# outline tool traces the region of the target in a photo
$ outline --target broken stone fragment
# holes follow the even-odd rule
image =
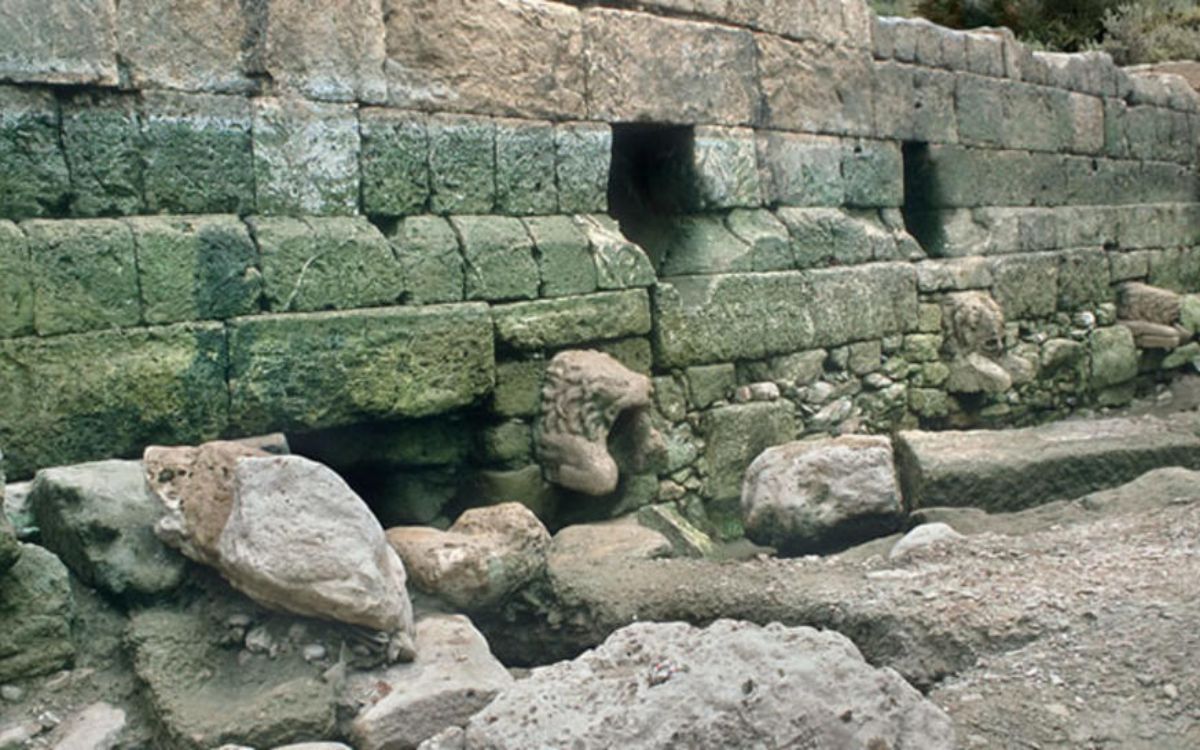
[[[1166,325],[1140,320],[1122,320],[1119,325],[1125,327],[1132,333],[1137,349],[1174,349],[1191,338],[1191,334],[1184,330],[1172,325]]]
[[[105,702],[95,702],[70,717],[60,724],[48,738],[49,745],[58,750],[111,750],[117,747],[126,724],[126,714],[124,710]]]
[[[1118,316],[1121,320],[1136,321],[1144,321],[1169,326],[1179,322],[1181,309],[1181,295],[1170,290],[1137,282],[1128,282],[1120,286],[1118,292]]]
[[[1013,379],[1009,372],[1000,364],[977,352],[955,359],[950,365],[950,373],[945,386],[950,393],[1003,393],[1012,387]]]
[[[446,532],[430,527],[398,527],[387,530],[387,540],[400,556],[415,585],[422,590],[439,597],[456,607],[467,610],[480,610],[496,606],[513,592],[542,573],[551,536],[535,515],[520,503],[510,502],[495,506],[467,510]]]
[[[621,469],[626,468],[637,474],[665,448],[662,438],[650,422],[653,386],[650,378],[627,368],[610,355],[596,351],[572,350],[558,353],[548,365],[542,393],[542,406],[535,439],[538,458],[547,479],[564,487],[594,496],[608,495],[616,489]],[[608,450],[609,437],[614,428],[621,431],[612,437],[623,446],[627,467],[621,467]]]
[[[889,560],[896,560],[901,559],[913,553],[938,544],[946,544],[962,540],[966,537],[959,533],[951,526],[942,522],[934,522],[921,524],[910,531],[897,541],[888,554]]]

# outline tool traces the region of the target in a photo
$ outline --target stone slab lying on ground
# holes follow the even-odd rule
[[[452,730],[421,745],[422,750],[516,749],[534,747],[685,747],[700,750],[742,747],[918,747],[928,750],[956,747],[950,718],[892,671],[876,669],[865,662],[853,643],[841,634],[773,624],[764,626],[722,619],[702,630],[685,623],[637,623],[617,631],[600,647],[573,660],[540,668],[505,692],[460,730]]]
[[[70,621],[73,601],[66,567],[49,551],[34,545],[21,545],[21,553],[15,565],[0,576],[0,621],[6,624],[0,631],[0,683],[54,671],[70,663],[76,651],[71,640]]]
[[[909,509],[936,506],[973,506],[991,511],[1014,510],[1055,500],[1076,498],[1093,491],[1123,484],[1154,468],[1169,466],[1200,468],[1200,436],[1153,417],[1059,422],[1032,428],[996,431],[900,432],[896,443],[898,469],[905,502]]]

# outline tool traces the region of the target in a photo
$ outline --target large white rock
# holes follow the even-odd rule
[[[431,615],[418,621],[416,627],[417,659],[410,664],[395,665],[382,672],[358,673],[349,678],[346,691],[359,711],[352,723],[350,733],[358,750],[391,750],[414,747],[447,727],[465,725],[471,716],[491,702],[499,692],[511,686],[514,679],[490,651],[487,642],[466,617],[459,615]]]
[[[890,669],[877,669],[866,662],[851,641],[837,632],[720,620],[703,630],[684,623],[636,623],[615,632],[602,646],[573,660],[537,669],[526,679],[517,682],[471,719],[464,730],[451,730],[422,744],[420,750],[550,748],[688,748],[694,750],[737,748],[911,748],[946,750],[956,746],[950,718]]]
[[[891,440],[882,436],[847,435],[841,437],[789,443],[766,450],[757,457],[746,472],[742,493],[742,510],[747,537],[759,543],[772,545],[787,553],[800,553],[842,546],[890,531],[897,525],[901,509],[901,496],[895,473]]]
[[[335,472],[320,464],[296,455],[238,459],[235,467],[233,504],[217,545],[218,567],[234,587],[266,606],[309,616],[341,621],[412,637],[413,624],[404,566],[387,542],[382,528],[365,504]]]

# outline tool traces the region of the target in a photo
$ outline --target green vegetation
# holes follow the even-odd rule
[[[1101,48],[1110,53],[1118,64],[1125,65],[1187,59],[1200,60],[1200,8],[1194,0],[1141,0],[1137,3],[1123,4],[1107,12],[1103,20],[1105,32]]]

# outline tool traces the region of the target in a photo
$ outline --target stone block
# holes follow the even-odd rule
[[[268,0],[261,30],[261,63],[277,91],[293,92],[309,99],[343,102],[383,103],[387,97],[387,83],[384,76],[385,44],[384,16],[378,0],[328,0],[317,5],[291,0]]]
[[[558,208],[560,213],[602,213],[608,210],[607,196],[612,148],[612,138],[611,127],[606,123],[570,122],[556,124],[555,129],[555,171],[558,193]]]
[[[650,332],[651,322],[647,293],[641,288],[494,306],[492,310],[497,342],[517,350],[541,350],[580,345],[590,342],[644,335]]]
[[[229,325],[231,422],[239,432],[261,432],[277,429],[316,429],[366,421],[425,416],[468,405],[491,391],[495,378],[491,319],[484,304],[453,305],[263,316],[235,319]]]
[[[597,289],[597,273],[588,238],[570,217],[560,216],[545,216],[523,218],[524,225],[533,241],[540,273],[540,297],[555,297],[590,293]]]
[[[1114,301],[1115,297],[1111,284],[1108,255],[1102,248],[1093,250],[1075,250],[1061,253],[1058,275],[1058,301],[1059,309],[1070,312],[1087,309],[1092,309],[1098,304]]]
[[[653,363],[653,356],[649,340],[644,337],[630,337],[596,343],[593,348],[598,351],[608,354],[633,371],[645,375],[650,376]],[[641,479],[641,488],[645,488],[646,479]]]
[[[651,261],[642,248],[625,238],[615,220],[603,214],[575,216],[574,221],[588,238],[597,272],[597,281],[599,289],[622,289],[632,287],[650,286],[656,282],[656,275]]]
[[[695,409],[706,409],[714,403],[727,399],[737,384],[736,367],[732,364],[715,364],[687,368],[686,375],[689,402]]]
[[[844,201],[846,205],[857,207],[900,207],[904,202],[904,168],[900,145],[894,142],[869,139],[857,139],[844,142],[841,163],[841,173],[844,186]]]
[[[1075,114],[1069,94],[1064,91],[1007,80],[1001,80],[971,75],[962,75],[957,77],[956,102],[959,134],[961,142],[998,148],[1055,151],[1069,149],[1079,135],[1075,131]]]
[[[493,210],[495,202],[495,125],[493,119],[448,115],[435,115],[428,120],[429,142],[429,159],[432,197],[431,206],[435,213],[487,214]]]
[[[709,467],[708,493],[713,500],[725,500],[740,498],[744,473],[751,462],[767,448],[793,440],[797,431],[791,404],[786,401],[777,401],[728,406],[707,411],[702,421],[702,431],[705,441],[704,457]]]
[[[147,209],[152,212],[187,213],[251,213],[255,206],[254,168],[251,133],[252,119],[249,101],[241,97],[148,91],[142,94],[141,141],[144,192]]]
[[[1003,310],[1007,321],[1046,317],[1054,313],[1057,308],[1057,280],[1059,268],[1059,260],[1056,254],[1023,254],[999,257],[991,261],[994,282],[993,295]]]
[[[916,178],[923,184],[932,186],[930,204],[937,207],[1010,206],[1050,206],[1062,204],[1067,188],[1066,159],[1055,154],[1005,150],[983,150],[950,145],[930,145],[926,159],[917,166],[921,171]]]
[[[1098,97],[1081,94],[1071,94],[1069,99],[1072,139],[1068,146],[1071,152],[1092,155],[1101,155],[1105,153],[1105,111],[1104,100]]]
[[[791,237],[792,255],[797,269],[860,264],[879,258],[890,258],[895,256],[895,239],[891,232],[880,224],[876,215],[823,208],[780,208],[776,215],[787,227]]]
[[[818,42],[792,42],[771,35],[755,35],[758,52],[758,67],[762,89],[764,123],[771,128],[840,135],[871,135],[874,130],[872,67],[871,53],[865,49],[830,45]]]
[[[769,211],[764,209],[756,210],[735,209],[725,217],[725,225],[734,236],[749,246],[750,271],[761,272],[791,270],[795,268],[790,235],[786,226]]]
[[[31,263],[29,245],[23,232],[13,223],[0,220],[0,339],[26,335],[33,332],[33,287],[34,269]],[[0,492],[0,503],[2,503],[2,492]]]
[[[1003,41],[998,37],[982,31],[966,32],[966,46],[967,68],[971,73],[985,76],[996,77],[1005,77]]]
[[[269,309],[274,312],[307,311],[354,308],[395,304],[403,298],[405,287],[403,269],[386,238],[364,218],[358,217],[254,217],[249,220],[259,250],[264,295]]]
[[[403,220],[396,228],[391,241],[403,273],[407,300],[417,305],[433,303],[462,301],[464,293],[464,263],[457,236],[447,219],[435,216],[414,216]]]
[[[539,279],[539,268],[533,252],[533,243],[520,220],[512,217],[486,216],[455,216],[450,220],[461,240],[465,267],[465,298],[495,301],[517,299],[532,299],[538,297]]]
[[[1150,256],[1150,268],[1149,283],[1183,293],[1190,292],[1200,289],[1200,247],[1187,247],[1183,248],[1172,248],[1161,251]]]
[[[954,143],[958,141],[957,123],[954,103],[955,75],[941,71],[893,62],[884,62],[875,66],[872,83],[875,101],[872,132],[878,138],[939,143]]]
[[[246,43],[251,34],[255,33],[253,13],[244,12],[245,4],[240,0],[207,0],[203,2],[179,2],[175,0],[122,0],[117,6],[117,38],[122,62],[134,87],[141,90],[158,89],[215,93],[251,93],[256,85],[250,76],[254,66],[255,47]]]
[[[707,4],[712,12],[704,13],[705,3],[701,0],[695,3],[697,12],[758,30],[797,40],[815,40],[830,43],[853,43],[861,45],[869,41],[871,16],[870,10],[862,0],[807,0],[801,4],[788,0],[731,0],[724,2]],[[850,33],[851,29],[859,33]]]
[[[264,97],[253,99],[253,137],[254,167],[258,211],[264,214],[300,215],[330,215],[353,214],[357,212],[360,188],[359,162],[360,140],[356,111],[353,105],[325,104],[296,99]]]
[[[1150,266],[1150,253],[1143,251],[1134,251],[1132,252],[1117,252],[1109,253],[1110,269],[1110,277],[1114,283],[1122,281],[1148,278]]]
[[[146,444],[190,444],[212,439],[225,431],[229,396],[225,381],[227,362],[223,326],[214,323],[118,330],[42,338],[29,337],[0,342],[0,380],[6,387],[0,391],[0,410],[6,417],[0,425],[0,443],[5,446],[6,468],[15,476],[27,476],[36,469],[116,455],[139,454]]]
[[[770,131],[760,131],[757,140],[758,159],[761,171],[764,196],[768,204],[791,206],[839,206],[845,201],[845,188],[842,169],[843,150],[841,142],[837,138]]]
[[[584,12],[585,58],[587,71],[588,117],[608,121],[644,121],[687,124],[746,125],[756,121],[759,101],[755,67],[756,52],[754,37],[745,30],[610,9],[592,9]]]
[[[501,416],[512,417],[531,417],[539,414],[541,403],[541,392],[546,363],[543,359],[536,358],[504,361],[496,363],[496,383],[491,405],[492,411]]]
[[[555,171],[555,131],[552,123],[514,120],[497,120],[495,133],[496,171],[496,212],[513,215],[542,215],[555,213],[558,205]]]
[[[0,635],[0,679],[9,682],[50,673],[70,665],[75,655],[75,648],[71,636],[71,624],[74,606],[69,571],[54,554],[37,545],[20,545],[21,553],[14,566],[0,577],[0,615],[8,624]],[[6,739],[12,736],[6,729]]]
[[[963,257],[941,260],[926,260],[916,264],[918,287],[921,292],[954,291],[989,288],[993,282],[990,263],[986,259],[979,257]]]
[[[775,355],[875,338],[911,330],[917,323],[916,274],[909,264],[880,263],[848,268],[762,274],[735,274],[705,277],[686,277],[660,281],[652,295],[656,324],[653,334],[657,367],[683,367],[707,363],[766,358]]]
[[[122,215],[140,213],[144,208],[141,158],[139,144],[139,129],[135,98],[126,96],[84,92],[73,96],[62,104],[62,142],[70,169],[72,190],[71,213],[77,216]]]
[[[21,225],[29,239],[31,265],[38,270],[34,277],[34,321],[37,332],[43,335],[116,327],[136,326],[141,320],[135,252],[132,232],[118,220],[99,219],[68,221],[33,220]]]
[[[503,0],[483,6],[461,0],[385,0],[383,6],[387,35],[387,60],[384,66],[392,105],[434,110],[559,119],[585,117],[585,66],[583,62],[583,14],[573,7],[543,0]]]
[[[660,274],[666,276],[678,276],[698,274],[726,273],[753,270],[750,246],[728,230],[720,216],[708,214],[679,216],[656,227],[654,233],[642,240],[659,255]]]
[[[118,75],[116,39],[116,3],[111,0],[52,0],[48,2],[33,0],[7,0],[0,8],[0,80],[29,83],[118,85]]]
[[[694,209],[705,210],[744,207],[756,207],[762,204],[754,131],[746,128],[725,128],[704,126],[694,129],[692,171],[695,181]]]
[[[360,111],[362,188],[363,211],[369,215],[402,216],[421,213],[428,207],[430,196],[429,147],[426,117],[419,113],[400,110],[370,108]]]
[[[1091,386],[1096,392],[1130,381],[1138,375],[1138,352],[1133,333],[1125,326],[1117,325],[1096,330],[1091,333],[1089,340],[1091,351]]]
[[[69,172],[61,145],[59,127],[59,105],[51,92],[0,85],[0,216],[16,219],[66,213],[71,189]]]
[[[235,216],[156,216],[127,219],[137,251],[137,265],[143,322],[153,325],[207,319],[221,319],[258,312],[263,280],[258,270],[258,251],[245,225]]]

